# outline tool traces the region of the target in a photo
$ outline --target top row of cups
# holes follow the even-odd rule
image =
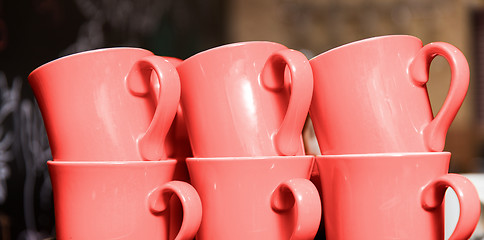
[[[184,60],[157,56],[146,50],[134,48],[110,48],[84,52],[57,59],[34,70],[28,77],[42,113],[54,160],[158,160],[167,158],[166,136],[176,114],[182,113],[194,157],[229,157],[295,155],[304,155],[304,146],[301,134],[309,111],[322,154],[443,151],[446,134],[466,95],[469,83],[469,68],[465,57],[457,48],[447,43],[436,42],[425,45],[416,37],[403,35],[392,35],[371,38],[347,44],[325,52],[309,60],[301,53],[277,43],[260,41],[229,44],[201,52]],[[450,63],[451,75],[450,89],[441,109],[434,118],[428,96],[426,86],[431,60],[438,55],[442,56]]]

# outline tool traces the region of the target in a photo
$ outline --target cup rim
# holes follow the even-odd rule
[[[330,49],[315,56],[308,60],[310,60],[310,61],[324,55],[326,55],[339,50],[339,49],[363,43],[368,42],[389,38],[405,38],[417,40],[421,42],[421,41],[418,37],[410,35],[400,34],[396,34],[394,35],[383,35],[366,38],[350,42],[347,43]]]
[[[178,161],[175,159],[171,159],[170,157],[170,159],[155,161],[145,161],[141,160],[131,161],[88,161],[76,160],[72,161],[62,160],[49,160],[47,161],[47,165],[56,166],[90,166],[88,165],[97,166],[125,166],[142,165],[140,166],[147,165],[170,164],[174,164]]]
[[[194,59],[203,54],[204,55],[209,52],[213,52],[222,50],[227,48],[231,48],[243,46],[260,44],[264,44],[278,46],[282,46],[286,48],[288,48],[286,46],[280,43],[276,42],[261,40],[255,40],[253,41],[245,41],[228,43],[204,50],[192,55],[183,61],[181,64],[183,64],[183,62],[190,61]]]
[[[186,161],[255,161],[268,160],[289,159],[311,159],[315,157],[314,155],[298,155],[294,156],[246,156],[240,157],[242,156],[232,157],[192,157],[186,158]]]
[[[363,153],[347,154],[321,155],[317,155],[314,157],[318,159],[325,158],[339,159],[344,158],[383,158],[388,158],[388,157],[392,158],[416,156],[428,156],[441,155],[445,156],[447,155],[451,155],[451,152],[445,151],[441,151],[443,152],[396,152],[374,153]]]
[[[63,61],[70,58],[77,57],[83,55],[92,54],[101,52],[105,52],[109,51],[109,52],[113,51],[132,50],[137,50],[135,51],[145,52],[153,54],[154,53],[149,50],[145,49],[136,47],[127,47],[122,46],[118,47],[113,47],[101,48],[83,51],[78,52],[70,54],[54,59],[43,64],[34,69],[29,75],[28,78],[32,75],[33,75],[38,71],[43,68],[47,66],[52,65],[58,62]]]

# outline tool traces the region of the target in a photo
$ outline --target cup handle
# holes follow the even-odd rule
[[[432,211],[440,207],[444,199],[445,193],[447,188],[450,187],[455,191],[459,201],[460,213],[458,221],[453,233],[449,238],[449,240],[458,239],[469,239],[476,227],[478,223],[480,215],[480,200],[477,191],[472,183],[465,176],[450,173],[439,177],[433,180],[422,189],[420,198],[422,207],[428,211]]]
[[[157,56],[149,56],[143,58],[135,63],[126,77],[126,84],[129,91],[136,96],[145,96],[149,91],[150,85],[158,86],[153,89],[157,100],[157,106],[152,121],[144,134],[139,137],[137,141],[138,145],[138,150],[143,160],[159,160],[164,157],[164,145],[165,139],[177,111],[180,95],[180,83],[178,74],[175,67],[164,58]],[[136,81],[133,79],[150,79],[150,83],[146,82]],[[159,84],[153,84],[154,80]]]
[[[156,215],[168,209],[168,205],[173,194],[175,194],[182,204],[183,212],[183,218],[180,229],[175,238],[175,240],[193,240],[198,230],[201,223],[202,213],[202,207],[200,198],[196,191],[192,186],[185,182],[179,181],[172,181],[154,189],[147,197],[147,206],[151,213]]]
[[[435,117],[423,130],[423,137],[428,149],[432,151],[442,151],[444,148],[447,131],[461,106],[467,92],[469,83],[469,68],[468,63],[465,57],[460,50],[450,44],[442,42],[436,42],[425,45],[418,53],[415,58],[411,63],[409,67],[409,72],[415,85],[424,86],[428,81],[430,65],[435,56],[439,55],[444,57],[449,63],[451,71],[451,80],[448,94],[440,110]]]
[[[277,132],[273,135],[273,139],[276,150],[283,155],[296,155],[298,150],[298,146],[301,141],[301,135],[307,116],[312,97],[313,89],[313,75],[311,67],[307,58],[300,52],[290,49],[285,49],[275,53],[266,61],[261,74],[261,80],[262,86],[273,91],[279,91],[285,86],[285,70],[287,65],[290,74],[291,96],[288,103],[287,110],[281,125]]]
[[[321,203],[318,191],[311,181],[301,178],[296,178],[284,182],[279,185],[274,192],[271,198],[271,206],[274,211],[279,212],[289,211],[294,207],[296,208],[297,212],[296,220],[294,230],[290,239],[293,240],[305,240],[314,238],[318,230],[320,223],[322,211],[321,208]]]

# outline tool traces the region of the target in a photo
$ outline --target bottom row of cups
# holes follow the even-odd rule
[[[177,160],[151,161],[92,162],[49,161],[48,165],[53,188],[57,239],[191,239],[195,238],[212,240],[225,239],[314,239],[319,227],[323,228],[327,239],[444,239],[444,210],[443,201],[446,188],[451,187],[457,194],[460,206],[460,218],[450,239],[468,239],[477,225],[480,213],[480,203],[475,187],[464,176],[448,173],[450,152],[426,152],[422,153],[397,153],[303,156],[200,158],[188,158],[186,162],[191,183],[173,180]],[[313,165],[319,169],[319,180],[310,182]]]

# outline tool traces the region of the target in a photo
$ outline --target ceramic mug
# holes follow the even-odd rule
[[[144,49],[132,48],[108,48],[73,54],[42,65],[31,73],[28,79],[39,105],[46,129],[53,157],[58,161],[69,160],[110,161],[141,160],[157,160],[167,158],[164,147],[165,138],[174,118],[179,103],[180,87],[179,78],[174,66],[164,59]],[[158,81],[160,92],[153,92],[149,82]]]
[[[195,189],[187,183],[179,181],[172,181],[176,160],[166,160],[164,161],[113,161],[99,162],[47,161],[53,189],[56,225],[56,238],[61,239],[167,239],[169,235],[176,235],[176,239],[193,239],[200,224],[202,211],[200,199]],[[183,215],[180,229],[178,233],[169,233],[170,215]],[[172,195],[176,196],[181,203],[184,212],[170,212],[169,202]]]
[[[326,236],[327,240],[380,239],[411,239],[444,240],[444,195],[447,188],[452,188],[458,195],[460,210],[460,215],[457,225],[449,239],[468,239],[473,232],[478,222],[480,213],[480,201],[475,187],[468,179],[461,175],[448,173],[448,168],[451,154],[447,152],[426,152],[422,153],[388,153],[368,154],[324,155],[316,157],[316,162],[321,176],[322,198]]]
[[[192,184],[200,195],[204,212],[197,239],[201,240],[250,239],[313,239],[319,227],[321,216],[321,205],[318,191],[309,180],[314,157],[310,156],[276,156],[269,157],[187,158],[187,164]]]
[[[457,48],[447,43],[435,42],[422,46],[421,40],[412,36],[394,35],[371,38],[347,44],[328,51],[310,60],[314,76],[314,89],[313,98],[309,112],[322,154],[345,154],[395,152],[413,152],[442,151],[444,147],[446,134],[466,95],[469,83],[469,67],[465,57]],[[452,76],[448,94],[440,110],[434,118],[426,89],[430,63],[436,55],[442,56],[449,62]]]
[[[177,66],[177,70],[180,76],[182,90],[180,102],[183,110],[194,157],[239,157],[292,155],[304,155],[304,149],[301,135],[311,100],[313,81],[311,68],[306,57],[300,52],[289,49],[281,44],[270,42],[242,42],[221,46],[207,50],[190,57]]]

